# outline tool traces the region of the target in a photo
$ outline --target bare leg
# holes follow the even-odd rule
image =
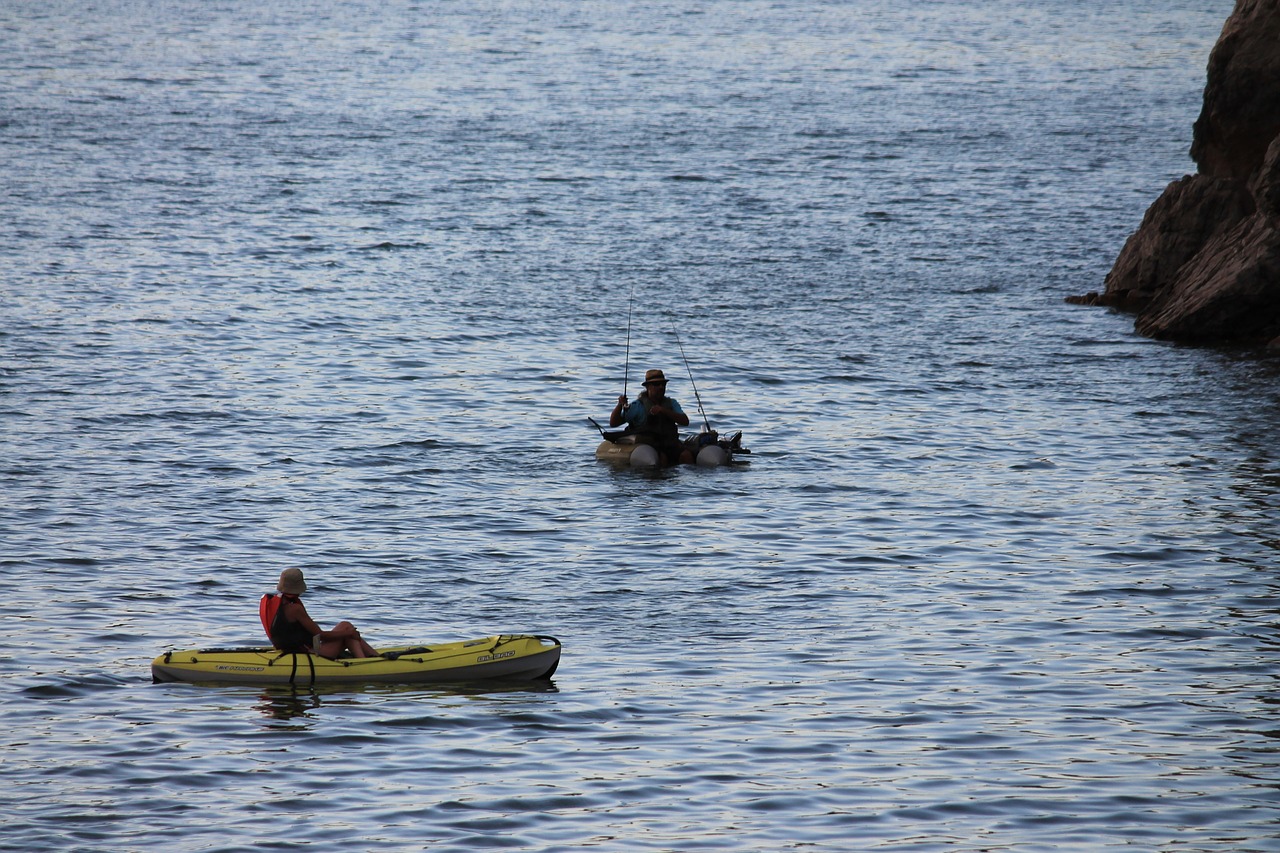
[[[379,656],[377,651],[362,638],[358,630],[349,622],[344,621],[335,626],[334,633],[339,633],[343,635],[342,642],[342,648],[348,651],[356,658],[373,657]]]
[[[362,639],[358,631],[351,623],[344,621],[335,626],[331,631],[325,632],[329,638],[321,641],[317,650],[318,654],[326,658],[335,659],[344,651],[349,652],[354,657],[359,658],[379,656],[377,651]]]

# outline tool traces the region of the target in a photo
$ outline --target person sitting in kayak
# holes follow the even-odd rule
[[[689,425],[689,419],[675,399],[666,396],[667,381],[661,369],[651,369],[646,372],[643,384],[645,389],[630,405],[625,394],[619,396],[617,403],[610,416],[610,426],[615,427],[627,422],[627,432],[635,435],[637,441],[654,447],[663,456],[662,463],[669,465],[678,462],[690,465],[693,461],[693,453],[682,445],[679,434],[679,427]]]
[[[300,599],[307,587],[302,571],[296,567],[282,571],[277,587],[280,596],[264,596],[263,622],[274,647],[286,652],[301,653],[313,653],[329,659],[336,659],[345,652],[356,658],[376,657],[380,654],[362,638],[358,630],[349,622],[343,621],[327,632],[322,630],[310,617]],[[266,608],[270,598],[279,598],[273,614],[267,615]]]

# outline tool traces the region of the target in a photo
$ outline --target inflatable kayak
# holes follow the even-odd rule
[[[562,644],[554,637],[530,635],[501,635],[465,641],[439,644],[385,648],[378,657],[331,660],[310,654],[285,652],[272,648],[239,648],[169,651],[152,660],[153,682],[298,685],[369,683],[456,683],[486,680],[524,680],[549,679],[558,667]]]

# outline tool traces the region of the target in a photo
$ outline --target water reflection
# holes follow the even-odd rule
[[[321,698],[313,693],[305,693],[295,690],[287,691],[267,691],[261,697],[256,709],[269,719],[284,722],[311,716],[309,712],[321,706]]]
[[[262,690],[255,708],[268,720],[283,722],[314,718],[316,711],[327,705],[373,705],[388,699],[418,699],[437,702],[458,699],[490,702],[507,698],[537,694],[557,694],[559,690],[554,681],[504,682],[497,681],[430,686],[373,684],[367,685],[350,685],[301,689],[294,687],[281,687]]]

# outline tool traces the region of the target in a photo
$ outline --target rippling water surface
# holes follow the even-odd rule
[[[0,594],[3,850],[736,850],[1278,850],[1277,653],[1278,364],[1255,353],[1185,349],[1134,337],[1128,317],[1064,305],[1063,296],[1097,288],[1121,244],[1167,181],[1183,175],[1208,52],[1233,4],[1224,0],[1015,2],[424,2],[225,3],[0,3],[0,431]],[[560,636],[565,660],[549,686],[302,691],[151,685],[147,663],[164,649],[259,642],[255,601],[289,565],[308,572],[311,610],[326,623],[352,617],[377,644],[529,631]],[[751,462],[721,470],[616,471],[595,462],[592,427],[651,365],[667,370],[673,395],[722,430],[744,429]]]

